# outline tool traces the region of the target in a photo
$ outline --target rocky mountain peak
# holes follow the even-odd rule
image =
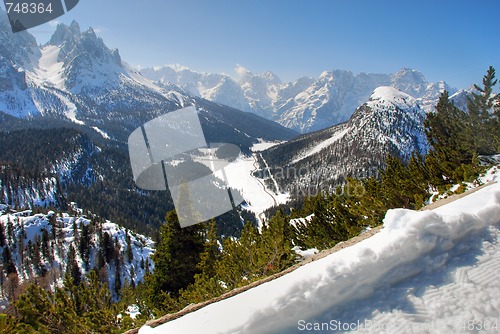
[[[68,41],[76,39],[80,37],[81,31],[79,25],[75,20],[68,26],[62,23],[57,25],[56,29],[48,43],[48,44],[57,46],[58,45],[62,45]]]
[[[423,74],[419,71],[407,68],[403,68],[392,76],[392,86],[416,98],[422,97],[425,94],[428,83],[425,78]]]

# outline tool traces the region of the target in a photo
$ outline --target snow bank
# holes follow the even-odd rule
[[[306,265],[289,274],[277,279],[153,329],[146,326],[140,330],[140,334],[159,333],[294,333],[314,329],[314,323],[333,325],[326,330],[316,332],[335,331],[334,325],[338,325],[337,319],[344,321],[390,321],[391,317],[398,321],[429,322],[446,319],[451,321],[461,319],[465,327],[452,326],[448,323],[442,323],[437,332],[471,332],[464,319],[482,320],[485,316],[495,316],[500,322],[500,284],[497,276],[500,263],[485,265],[483,276],[494,275],[488,286],[490,290],[482,291],[484,310],[480,311],[477,298],[463,298],[452,301],[456,306],[459,300],[466,305],[458,307],[450,306],[447,313],[420,313],[421,318],[409,317],[420,312],[411,300],[433,299],[424,292],[454,284],[453,278],[465,276],[455,272],[482,264],[479,255],[488,251],[500,259],[500,246],[497,239],[500,220],[500,186],[496,184],[433,211],[390,210],[386,215],[382,232],[358,244]],[[358,323],[349,330],[364,330],[368,332],[384,332]],[[448,304],[446,298],[451,298],[457,294],[444,293],[436,309]],[[423,325],[420,331],[412,327],[412,332],[430,332]],[[472,315],[466,318],[464,309]],[[400,328],[398,332],[410,332]]]

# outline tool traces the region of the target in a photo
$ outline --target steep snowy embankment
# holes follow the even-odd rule
[[[143,327],[139,333],[285,333],[358,331],[365,333],[461,333],[480,332],[484,329],[497,333],[500,325],[500,239],[500,184],[496,183],[461,199],[431,211],[391,210],[386,215],[382,231],[369,239],[302,267],[284,276],[155,328]]]

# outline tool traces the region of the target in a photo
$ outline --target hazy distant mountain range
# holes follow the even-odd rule
[[[318,78],[303,77],[293,82],[284,83],[272,72],[254,74],[242,67],[236,69],[240,80],[234,79],[227,75],[208,73],[199,73],[178,65],[142,69],[141,73],[153,81],[178,85],[194,96],[198,96],[245,111],[250,111],[277,122],[282,125],[304,133],[318,130],[347,121],[357,108],[367,100],[375,88],[382,86],[391,86],[414,97],[424,110],[431,110],[441,92],[446,89],[451,95],[457,93],[457,89],[451,87],[445,82],[429,83],[420,71],[404,68],[393,74],[372,74],[362,73],[355,75],[351,71],[336,70],[323,72]]]

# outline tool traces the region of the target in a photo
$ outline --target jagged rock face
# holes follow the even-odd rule
[[[421,72],[406,68],[404,68],[392,76],[392,86],[416,98],[420,98],[426,93],[428,84],[425,78]]]
[[[225,116],[230,108],[191,96],[188,91],[171,85],[158,85],[147,79],[122,61],[118,51],[109,49],[101,38],[90,28],[82,32],[77,22],[72,22],[70,27],[60,23],[48,44],[39,47],[32,35],[26,32],[14,34],[6,30],[1,31],[0,39],[3,45],[8,45],[18,53],[8,52],[2,48],[0,55],[5,61],[0,62],[0,111],[12,116],[21,118],[40,117],[45,118],[50,117],[69,121],[98,133],[102,133],[104,137],[126,142],[128,135],[137,127],[154,118],[167,112],[191,105],[199,106],[202,124],[208,127],[213,136],[209,138],[213,143],[231,139],[245,150],[260,138],[272,140],[291,138],[295,133],[272,122],[236,110],[232,112],[239,117],[230,117]],[[208,98],[251,110],[239,87],[234,81],[226,80],[223,76],[207,74],[203,76],[207,87],[194,87],[193,90],[203,91]],[[185,70],[184,75],[188,81],[192,81],[191,72]],[[6,22],[0,23],[7,28]],[[244,102],[238,106],[238,101]]]
[[[428,151],[429,145],[426,139],[423,123],[426,115],[415,99],[409,95],[391,87],[383,86],[374,90],[368,101],[359,107],[347,122],[318,132],[307,134],[289,142],[269,149],[262,154],[264,158],[270,166],[275,178],[282,187],[293,193],[306,190],[316,192],[320,190],[332,191],[334,186],[342,182],[347,176],[366,177],[375,175],[383,165],[387,154],[399,155],[403,159],[408,160],[413,152],[424,154]]]
[[[40,56],[40,53],[35,38],[27,32],[13,33],[12,32],[6,15],[0,15],[0,94],[17,89],[22,91],[27,88],[26,75],[24,68],[28,69],[32,68],[32,61]],[[4,14],[2,10],[1,14]]]
[[[1,63],[8,62],[12,65],[15,65],[29,67],[31,64],[33,58],[37,58],[39,55],[38,47],[35,39],[32,35],[25,31],[18,33],[12,33],[6,14],[1,10],[0,21],[0,45],[2,46],[0,49],[0,58],[3,58]]]
[[[161,68],[143,70],[142,73],[153,80],[177,84],[194,94],[219,103],[223,103],[246,111],[250,111],[303,133],[314,131],[347,121],[359,105],[366,101],[374,89],[381,86],[392,86],[416,98],[426,111],[431,110],[432,106],[436,103],[440,93],[446,88],[452,95],[456,90],[450,87],[444,82],[429,84],[421,73],[415,70],[404,68],[393,75],[360,73],[356,75],[348,71],[336,70],[323,72],[318,79],[304,77],[289,83],[282,83],[276,75],[271,72],[260,74],[254,74],[239,66],[236,70],[240,78],[237,82],[228,76],[211,74],[199,74],[184,67],[166,66]],[[231,89],[227,88],[227,82],[231,82]]]
[[[103,40],[97,36],[92,28],[82,33],[78,24],[74,20],[69,27],[60,23],[48,44],[59,48],[57,57],[57,61],[63,64],[63,73],[65,80],[65,88],[75,93],[79,93],[83,90],[91,90],[96,83],[105,82],[109,88],[114,88],[122,83],[119,77],[122,71],[121,66],[122,66],[121,59],[118,50],[111,50],[105,45]],[[96,77],[101,80],[96,82]]]

